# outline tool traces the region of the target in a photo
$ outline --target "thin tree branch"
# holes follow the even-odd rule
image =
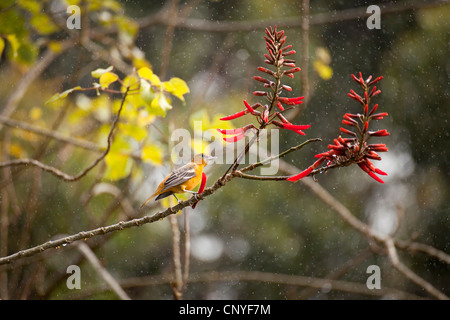
[[[0,116],[0,123],[12,128],[18,129],[33,133],[53,139],[59,141],[71,144],[84,149],[97,152],[101,152],[105,150],[104,149],[89,141],[79,139],[64,135],[58,132],[44,128],[39,127],[25,122],[12,119],[2,116]]]
[[[384,242],[388,252],[389,257],[393,266],[399,271],[412,281],[418,285],[423,288],[429,293],[434,296],[442,300],[449,300],[449,297],[447,296],[428,282],[419,276],[410,269],[399,260],[395,244],[392,238],[387,238]]]
[[[429,283],[415,273],[399,261],[395,246],[395,242],[389,235],[385,235],[375,231],[369,226],[354,216],[347,207],[346,207],[323,188],[320,184],[316,183],[312,178],[307,177],[300,180],[316,194],[325,203],[334,210],[349,224],[356,230],[368,237],[384,244],[388,251],[388,255],[393,266],[411,280],[423,288],[432,295],[440,299],[448,299],[448,297]],[[295,171],[295,167],[284,162],[282,167],[284,171],[293,174]]]
[[[415,252],[416,251],[425,253],[440,260],[445,263],[449,264],[450,266],[450,255],[436,248],[426,244],[415,242],[399,240],[395,240],[395,244],[399,249],[404,250]]]
[[[369,290],[365,284],[347,281],[327,279],[297,275],[256,271],[238,271],[234,271],[208,272],[190,274],[189,283],[229,282],[258,282],[269,283],[277,285],[282,285],[321,289],[327,286],[331,290],[361,294],[369,296],[377,296],[382,297],[387,295],[394,296],[399,299],[424,299],[416,295],[393,288],[384,287],[376,290]],[[171,282],[172,278],[172,274],[161,274],[163,275],[132,278],[120,280],[120,283],[123,288],[130,288],[145,287],[157,285],[164,285]],[[82,296],[77,296],[74,298],[84,298],[96,293],[103,292],[109,289],[103,285],[96,288],[92,288],[89,293],[88,289],[83,290]]]
[[[169,64],[170,57],[173,45],[173,41],[175,29],[178,17],[178,6],[179,0],[171,0],[169,5],[168,14],[168,22],[164,40],[161,61],[160,69],[159,74],[163,80],[166,76]]]
[[[54,167],[46,165],[37,160],[33,159],[18,159],[0,163],[0,168],[4,167],[13,166],[17,166],[30,165],[35,166],[60,178],[68,182],[73,182],[78,180],[85,176],[88,172],[94,168],[98,163],[104,159],[109,152],[112,144],[114,130],[117,124],[127,96],[129,90],[128,86],[123,94],[123,97],[118,111],[114,119],[107,138],[107,147],[100,156],[93,161],[90,165],[77,175],[73,176],[67,174]]]
[[[215,182],[213,186],[205,189],[202,193],[190,198],[189,200],[181,201],[176,205],[165,210],[154,214],[150,216],[146,216],[126,221],[122,221],[105,227],[101,227],[87,231],[83,231],[73,235],[54,240],[48,241],[40,245],[24,250],[15,253],[5,257],[0,257],[0,265],[7,264],[19,259],[32,256],[52,248],[58,248],[65,245],[70,244],[76,241],[90,238],[129,228],[136,227],[155,222],[165,218],[170,215],[178,212],[185,207],[191,206],[195,203],[215,193],[219,189],[226,185],[226,184],[235,177],[231,174],[229,174]]]
[[[283,17],[282,21],[279,18],[275,19],[270,19],[251,21],[215,21],[200,19],[189,18],[183,19],[178,19],[176,23],[176,27],[191,30],[207,32],[246,32],[265,28],[269,25],[277,25],[281,27],[289,28],[302,27],[302,20],[297,16],[294,17]],[[359,19],[364,19],[370,15],[366,11],[368,6],[363,6],[356,8],[344,9],[344,10],[321,13],[311,15],[309,22],[309,26],[321,25]],[[381,10],[383,15],[392,14],[419,9],[426,9],[444,5],[448,2],[445,0],[439,0],[413,4],[380,4]],[[159,13],[143,18],[138,21],[140,29],[144,29],[156,25],[167,25],[173,22],[168,22],[167,14],[163,14]]]
[[[184,234],[185,232],[184,242],[185,246],[184,251],[185,255],[184,256],[184,263],[183,282],[183,288],[181,289],[185,289],[187,285],[189,276],[190,256],[190,247],[191,249],[190,234],[189,213],[189,209],[185,208],[184,211],[185,211],[184,216]]]
[[[10,116],[15,110],[18,104],[26,92],[26,91],[31,84],[54,60],[58,56],[71,47],[74,46],[74,42],[71,40],[67,40],[61,43],[61,50],[58,52],[48,49],[44,54],[41,59],[37,61],[29,71],[22,77],[20,81],[15,87],[13,92],[9,96],[0,115],[5,118],[9,118]],[[0,123],[0,132],[3,127]]]
[[[306,141],[294,147],[292,147],[281,153],[277,155],[268,158],[256,163],[250,165],[239,170],[242,172],[250,171],[256,168],[271,162],[276,159],[281,158],[287,155],[292,152],[300,149],[306,145],[312,142],[322,141],[322,139],[318,138],[314,138]]]
[[[174,278],[172,284],[171,282],[171,286],[174,296],[175,300],[180,300],[182,296],[183,279],[182,272],[181,260],[180,239],[180,232],[178,223],[176,215],[170,215],[168,218],[170,223],[172,235],[172,244],[174,271]]]
[[[101,276],[106,283],[117,295],[120,299],[125,300],[132,300],[125,291],[124,291],[120,285],[108,271],[103,267],[95,254],[87,244],[83,242],[78,242],[77,247],[79,250],[85,257],[93,267],[97,273]]]

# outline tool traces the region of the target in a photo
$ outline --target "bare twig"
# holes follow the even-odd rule
[[[100,227],[89,231],[83,231],[73,235],[54,240],[48,241],[40,245],[24,250],[15,253],[5,257],[0,257],[0,265],[7,264],[19,259],[37,254],[52,248],[58,248],[64,245],[70,244],[76,241],[86,239],[129,228],[136,227],[149,223],[155,222],[165,218],[170,215],[178,212],[185,207],[191,206],[195,203],[213,194],[219,189],[226,185],[234,177],[229,173],[224,179],[220,179],[212,186],[206,189],[200,194],[185,201],[181,201],[176,205],[165,210],[154,214],[150,216],[146,216],[126,221],[122,221],[115,224],[104,227]]]
[[[188,280],[189,276],[190,256],[190,246],[191,248],[190,235],[189,214],[189,209],[185,208],[184,211],[185,211],[184,216],[184,235],[185,233],[184,242],[185,246],[184,247],[184,263],[183,282],[183,288],[184,290],[187,285]]]
[[[109,152],[112,144],[114,130],[117,124],[127,96],[129,90],[128,86],[125,91],[118,111],[114,119],[107,138],[107,147],[100,156],[93,161],[90,165],[77,175],[73,176],[67,174],[54,167],[46,165],[37,160],[33,159],[20,159],[8,161],[0,163],[0,168],[4,167],[13,166],[18,166],[29,165],[37,167],[56,176],[68,182],[73,182],[78,180],[85,176],[88,172],[94,168],[98,163],[104,159]]]
[[[164,40],[159,74],[162,79],[164,79],[167,73],[171,53],[173,44],[173,39],[176,25],[178,17],[178,6],[179,0],[171,0],[169,5],[168,16],[169,17],[167,20],[168,22]]]
[[[393,266],[411,280],[423,288],[432,295],[440,299],[448,299],[448,297],[429,283],[415,273],[399,261],[394,241],[390,236],[378,233],[369,226],[357,218],[340,202],[324,189],[321,185],[316,183],[312,178],[308,177],[300,180],[315,193],[324,202],[333,209],[349,224],[356,230],[368,237],[384,244],[388,251],[388,255]],[[284,162],[283,163],[282,169],[286,172],[293,174],[295,171],[295,167]]]
[[[389,238],[384,241],[388,252],[388,255],[390,259],[393,266],[399,271],[412,281],[418,285],[426,290],[427,292],[436,297],[443,300],[449,300],[449,297],[448,297],[428,282],[419,276],[410,269],[400,261],[397,252],[394,242],[392,238]]]
[[[9,96],[0,115],[5,118],[9,118],[14,111],[28,88],[35,79],[40,76],[45,69],[53,62],[56,57],[74,45],[73,40],[67,40],[61,43],[61,51],[56,52],[49,49],[45,52],[43,56],[25,75],[15,87],[13,92]],[[4,127],[0,123],[0,131]]]
[[[271,162],[276,159],[282,158],[292,152],[300,149],[306,145],[312,142],[323,141],[319,138],[314,138],[306,141],[294,147],[292,147],[281,153],[258,162],[241,169],[239,170],[242,172],[250,171],[256,168]]]
[[[396,247],[400,249],[414,252],[416,251],[425,253],[440,260],[445,263],[449,264],[450,266],[450,255],[436,248],[426,244],[416,242],[408,241],[396,240],[395,243]]]
[[[283,285],[303,287],[319,289],[328,288],[331,290],[347,292],[379,297],[388,296],[394,296],[399,299],[422,299],[422,297],[393,288],[386,287],[376,290],[369,290],[365,284],[347,281],[327,279],[297,275],[256,271],[238,271],[207,272],[190,274],[189,283],[229,282],[258,282],[271,283],[278,286]],[[157,285],[164,285],[172,281],[172,274],[163,274],[161,275],[124,279],[120,281],[121,287],[126,288],[146,287]],[[89,293],[88,289],[82,291],[83,296],[77,296],[77,298],[82,298],[109,289],[104,286],[100,286],[96,288],[92,288]]]
[[[120,299],[125,300],[132,300],[125,291],[124,291],[120,285],[108,271],[103,267],[95,254],[86,243],[82,242],[78,242],[77,247],[82,254],[83,254],[93,267],[97,273],[101,276],[106,283],[117,295]]]
[[[0,116],[0,123],[9,127],[22,130],[33,133],[53,139],[59,141],[71,144],[82,148],[87,150],[99,152],[104,151],[104,149],[91,142],[64,135],[55,131],[44,128],[39,127],[25,122],[12,119],[2,116]]]
[[[168,217],[170,223],[172,234],[172,244],[174,271],[174,277],[173,281],[171,285],[175,300],[180,300],[182,296],[183,279],[182,272],[181,260],[180,239],[180,232],[178,223],[176,215],[171,215]]]
[[[191,30],[207,32],[246,32],[265,28],[269,25],[277,25],[280,27],[302,27],[302,20],[297,16],[293,17],[283,17],[282,21],[279,19],[270,19],[251,21],[214,21],[202,19],[187,18],[177,20],[176,27]],[[338,11],[322,13],[311,15],[309,22],[310,26],[327,24],[365,18],[369,15],[366,11],[368,6],[364,6],[356,8],[346,9]],[[419,9],[426,9],[447,4],[447,0],[437,0],[411,4],[386,4],[380,5],[383,15],[392,14]],[[158,13],[141,19],[138,23],[141,29],[157,25],[167,25],[170,23],[165,14]]]

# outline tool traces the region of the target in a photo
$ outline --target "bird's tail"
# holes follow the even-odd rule
[[[140,207],[140,209],[146,205],[149,201],[157,195],[157,192],[156,192],[146,200]]]

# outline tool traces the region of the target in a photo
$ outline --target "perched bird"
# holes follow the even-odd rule
[[[156,201],[172,195],[178,200],[175,194],[188,192],[196,194],[196,192],[192,191],[200,182],[202,179],[203,168],[207,165],[207,162],[215,158],[202,153],[195,155],[191,162],[171,172],[160,184],[157,189],[141,206],[141,208],[156,196],[155,202]]]

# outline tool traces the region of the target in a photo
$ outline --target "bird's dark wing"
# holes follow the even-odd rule
[[[173,171],[170,176],[166,179],[164,183],[164,188],[160,191],[163,192],[168,189],[177,186],[187,181],[196,176],[195,168],[195,164],[194,163],[190,163]]]

